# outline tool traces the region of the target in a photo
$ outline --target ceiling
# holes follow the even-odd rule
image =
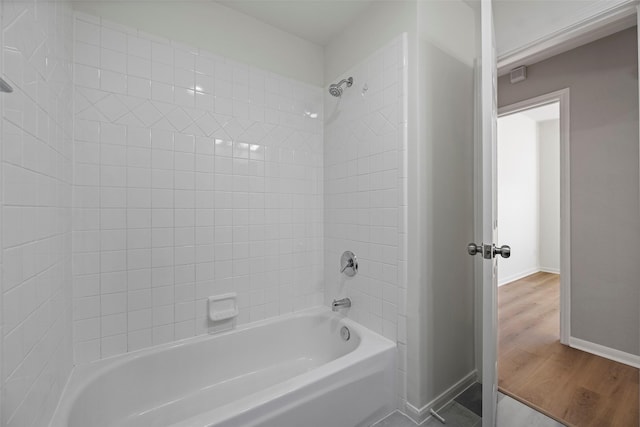
[[[333,38],[341,33],[352,20],[365,11],[374,0],[215,0],[219,3],[240,12],[318,45],[324,46]]]
[[[537,122],[545,121],[548,120],[559,119],[559,103],[555,102],[553,103],[520,112],[523,115]]]

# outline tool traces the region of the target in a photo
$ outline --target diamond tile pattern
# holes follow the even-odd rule
[[[146,102],[136,108],[131,112],[143,123],[144,127],[151,127],[155,123],[164,116],[160,113],[158,109],[154,107],[151,102]]]
[[[181,131],[185,129],[193,122],[189,115],[180,107],[174,109],[165,116],[176,131]]]
[[[236,291],[240,309],[237,324],[258,320],[323,303],[323,201],[322,88],[314,87],[223,58],[154,37],[86,15],[76,15],[76,54],[76,88],[73,257],[75,361],[81,363],[161,343],[230,327],[230,323],[214,324],[207,320],[207,296]],[[307,111],[318,113],[316,120],[304,115]],[[290,88],[284,97],[279,88]]]
[[[112,122],[123,116],[128,113],[129,113],[129,109],[116,97],[118,96],[112,94],[107,96],[96,103],[94,106],[99,112],[103,114],[106,119]]]

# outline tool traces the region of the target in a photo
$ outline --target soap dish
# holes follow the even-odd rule
[[[216,322],[235,318],[239,313],[237,305],[237,293],[228,293],[220,295],[212,296],[208,297],[209,315],[210,320]]]

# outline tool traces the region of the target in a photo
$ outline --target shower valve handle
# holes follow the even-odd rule
[[[344,273],[344,271],[348,268],[352,268],[354,264],[354,263],[353,259],[349,259],[345,265],[344,265],[340,271],[340,273]]]
[[[346,251],[342,254],[340,262],[341,266],[340,273],[343,274],[343,273],[350,277],[352,277],[357,273],[358,269],[358,264],[357,259],[354,253],[350,251]]]

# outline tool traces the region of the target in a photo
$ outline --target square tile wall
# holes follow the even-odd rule
[[[1,312],[0,389],[1,398],[0,425],[25,427],[47,425],[73,365],[72,346],[71,226],[73,125],[72,94],[73,17],[70,2],[34,0],[29,2],[6,1],[0,2],[2,25],[2,77],[13,87],[14,93],[0,93],[1,112],[2,238]]]
[[[348,296],[353,302],[347,316],[398,343],[398,388],[400,402],[404,398],[406,339],[406,247],[407,182],[406,167],[407,143],[407,46],[406,35],[401,35],[336,80],[353,77],[353,87],[344,89],[341,99],[325,94],[325,150],[324,154],[325,180],[325,300],[328,305],[333,299]],[[354,252],[359,262],[359,272],[352,278],[340,273],[340,256],[346,249]]]
[[[75,114],[73,240],[74,341],[76,361],[80,363],[208,332],[213,325],[207,320],[207,296],[237,291],[240,310],[237,323],[250,322],[323,303],[323,157],[322,90],[266,71],[79,13],[75,21]]]

